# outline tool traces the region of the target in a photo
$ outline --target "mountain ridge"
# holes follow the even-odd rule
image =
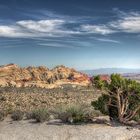
[[[66,67],[62,65],[57,66],[52,69],[50,69],[44,66],[40,66],[36,67],[32,66],[24,67],[19,67],[18,65],[14,64],[7,64],[9,65],[4,65],[0,66],[0,85],[3,86],[9,86],[24,87],[28,87],[35,86],[45,88],[54,88],[60,86],[64,84],[71,84],[84,85],[88,85],[90,82],[89,77],[85,74],[75,70],[76,69]]]
[[[81,72],[83,72],[90,76],[97,75],[108,74],[109,75],[115,73],[124,74],[135,73],[137,73],[135,74],[140,73],[140,68],[136,69],[128,68],[98,68],[100,69],[86,70],[81,70]]]

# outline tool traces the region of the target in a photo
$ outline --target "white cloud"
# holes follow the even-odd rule
[[[20,25],[20,26],[32,31],[43,32],[54,32],[54,30],[56,30],[62,25],[66,22],[62,20],[42,20],[38,21],[28,20],[26,21],[18,21],[17,24]]]
[[[114,33],[115,31],[105,25],[82,25],[81,28],[81,30],[86,32],[89,33],[101,34],[104,35]]]
[[[99,25],[91,25],[93,24],[87,25],[83,25],[81,26],[81,30],[86,32],[89,33],[94,33],[103,35],[117,33],[117,32],[132,33],[140,33],[140,13],[138,12],[131,12],[127,13],[122,11],[117,10],[118,12],[118,19],[114,21],[109,22],[105,24]]]
[[[13,25],[15,26],[11,25],[13,26],[0,26],[0,36],[3,37],[10,37],[14,38],[23,37],[29,37],[33,36],[33,34],[27,31],[25,31],[21,28],[19,26]]]
[[[140,13],[136,12],[129,12],[131,13],[120,12],[119,10],[118,14],[121,14],[119,15],[117,20],[102,24],[87,24],[79,25],[79,27],[74,27],[73,25],[74,23],[71,23],[70,20],[62,19],[56,19],[38,20],[39,21],[33,20],[26,20],[18,21],[14,23],[11,25],[0,25],[0,37],[11,37],[15,38],[22,37],[26,38],[39,37],[59,37],[75,35],[80,35],[95,34],[106,35],[115,33],[119,32],[130,33],[140,33]],[[108,41],[109,43],[109,40],[99,40],[102,41]],[[70,25],[66,27],[65,24]]]
[[[76,31],[65,29],[63,25],[67,22],[63,20],[50,19],[52,20],[41,20],[37,21],[29,20],[17,21],[14,25],[6,26],[6,25],[4,26],[0,25],[0,36],[5,37],[49,37],[57,37],[74,34],[78,34],[81,32],[77,31]]]
[[[110,24],[110,26],[116,29],[117,31],[117,28],[120,32],[135,33],[140,33],[140,14],[136,12],[133,12],[129,13],[126,15],[125,13],[125,16],[121,17],[122,18],[118,20],[114,22],[112,22]]]
[[[6,26],[0,26],[0,36],[7,37],[17,37],[22,35],[24,34],[20,32],[17,30],[19,29],[14,26],[8,26],[10,27]]]

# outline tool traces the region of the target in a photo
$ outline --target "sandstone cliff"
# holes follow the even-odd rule
[[[28,67],[22,68],[18,66],[15,64],[7,64],[9,65],[0,66],[0,85],[3,86],[9,86],[24,87],[28,87],[35,86],[45,88],[52,88],[60,86],[63,84],[74,84],[83,85],[87,85],[90,83],[89,79],[87,75],[79,72],[73,69],[65,67],[66,66],[58,66],[50,70],[47,68],[43,66],[35,67]]]

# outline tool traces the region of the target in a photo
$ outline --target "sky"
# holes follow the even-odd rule
[[[21,66],[35,65],[34,66],[44,65],[50,68],[54,67],[57,65],[63,65],[80,70],[103,68],[140,68],[140,0],[0,0],[0,65],[11,63],[15,63]]]

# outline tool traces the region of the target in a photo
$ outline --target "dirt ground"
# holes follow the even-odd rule
[[[52,121],[48,123],[47,122],[40,124],[41,123],[36,123],[33,121],[25,120],[17,122],[12,121],[10,118],[6,118],[4,121],[0,122],[0,140],[140,140],[140,131],[138,128],[134,128],[123,126],[116,126],[112,127],[105,124],[95,124],[77,125],[67,125],[56,121]]]

